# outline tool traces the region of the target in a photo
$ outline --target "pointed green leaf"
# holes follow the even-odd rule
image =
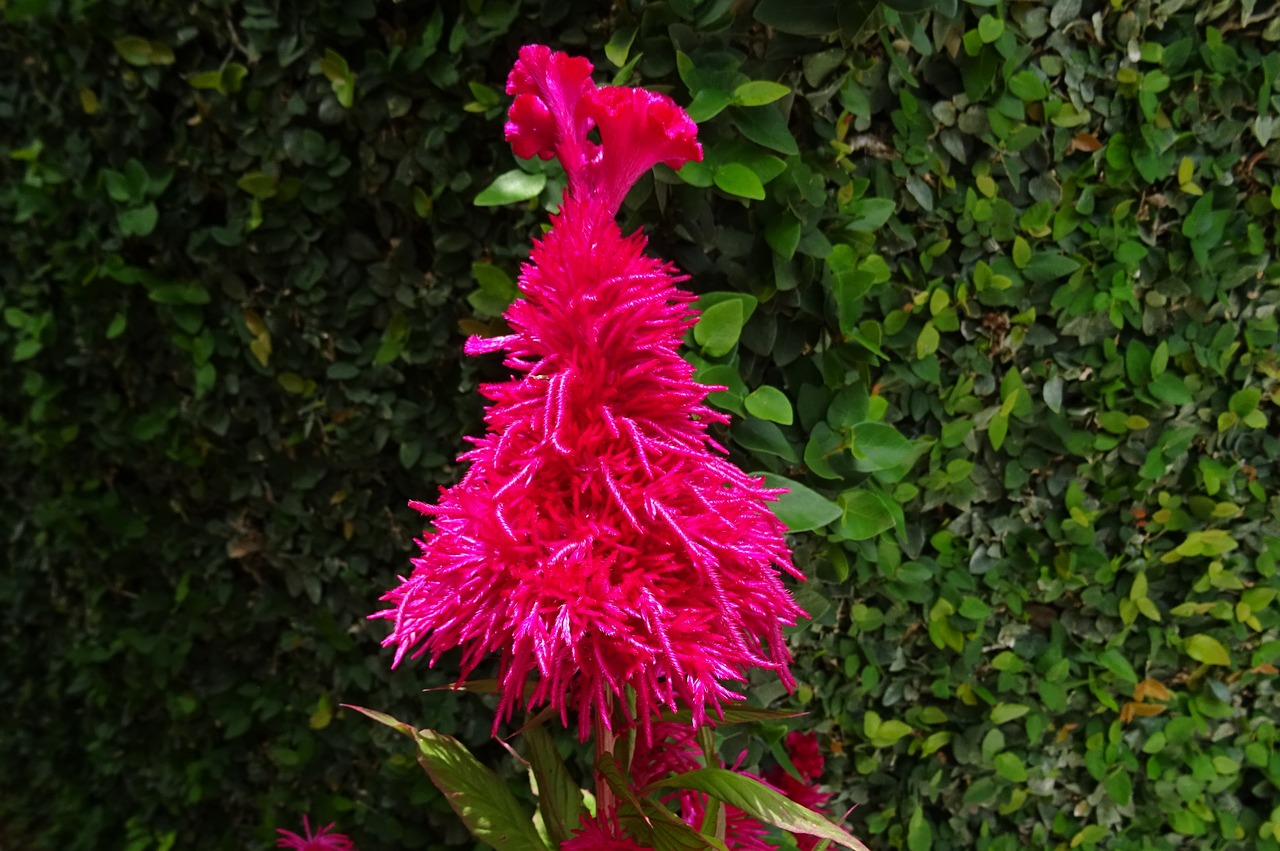
[[[735,298],[712,305],[704,310],[694,328],[694,338],[708,356],[717,357],[725,355],[736,346],[745,320],[743,303]]]
[[[735,107],[732,111],[734,125],[747,139],[765,147],[788,156],[799,154],[799,148],[787,125],[786,120],[778,108],[770,105],[763,107]]]
[[[514,169],[498,176],[493,183],[477,194],[473,203],[477,206],[496,206],[529,200],[537,197],[546,185],[546,175],[542,173],[531,174],[519,169]]]
[[[744,405],[748,413],[759,418],[784,425],[792,424],[794,415],[791,404],[786,395],[781,391],[769,385],[757,388],[744,399]]]
[[[755,200],[763,200],[765,196],[764,189],[759,177],[747,166],[735,162],[726,164],[715,169],[713,178],[716,186],[724,191],[734,195]]]
[[[787,488],[787,493],[781,495],[776,502],[769,504],[774,513],[788,528],[790,532],[808,531],[825,526],[841,516],[842,510],[837,504],[805,486],[777,474],[764,473],[766,486],[772,488]]]
[[[931,823],[924,817],[923,807],[916,806],[908,823],[907,842],[908,851],[930,851],[933,843],[933,835]]]
[[[863,843],[822,816],[790,800],[775,790],[754,779],[725,769],[703,768],[665,779],[651,785],[650,789],[667,788],[679,788],[699,791],[712,795],[727,804],[733,806],[762,821],[792,832],[824,838],[856,851],[870,851]]]
[[[894,519],[882,502],[875,494],[860,488],[853,488],[841,494],[838,501],[844,511],[839,528],[841,535],[851,540],[868,540],[894,527]]]
[[[1184,649],[1188,656],[1195,660],[1208,665],[1231,666],[1231,659],[1228,651],[1218,640],[1206,634],[1194,634],[1185,640]]]
[[[869,472],[891,469],[910,462],[917,454],[917,447],[897,430],[894,426],[879,422],[865,422],[854,425],[853,430],[852,452],[857,460],[857,466],[860,471]]]
[[[535,726],[525,730],[522,737],[527,747],[527,757],[537,782],[540,810],[552,841],[558,846],[565,842],[578,826],[584,809],[581,791],[569,775],[553,739],[543,726]]]
[[[751,81],[740,85],[733,91],[733,101],[734,105],[751,107],[769,104],[785,96],[792,91],[789,87],[775,82],[765,81]]]
[[[122,234],[126,236],[147,236],[152,233],[158,222],[158,210],[155,204],[149,203],[144,206],[124,211],[118,214],[118,222]]]
[[[417,730],[384,713],[355,706],[349,706],[376,721],[414,738],[419,748],[418,759],[430,778],[477,840],[499,851],[550,851],[536,831],[530,815],[526,813],[500,777],[481,763],[456,739],[429,729]]]
[[[775,503],[769,503],[769,507],[786,526],[788,531],[803,532],[819,529],[841,516],[841,507],[821,494],[785,477],[763,472],[765,485],[769,488],[787,488],[787,493],[781,495]]]

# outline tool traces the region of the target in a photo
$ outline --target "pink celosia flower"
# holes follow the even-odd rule
[[[353,843],[346,835],[332,832],[335,823],[331,823],[312,834],[307,816],[303,815],[304,837],[285,829],[276,829],[281,836],[276,845],[281,848],[290,848],[299,851],[355,851]]]
[[[825,762],[816,734],[797,731],[793,731],[788,734],[784,741],[788,756],[802,779],[810,782],[817,781],[823,773]]]
[[[624,834],[614,818],[603,814],[596,817],[582,816],[580,829],[575,830],[574,835],[562,844],[561,851],[644,851],[645,847]]]
[[[695,730],[685,725],[669,722],[653,724],[651,741],[638,740],[631,762],[631,774],[637,789],[674,774],[679,774],[703,767],[703,754],[695,739]],[[739,809],[725,804],[725,844],[732,851],[775,851],[775,847],[766,842],[769,827]],[[676,790],[663,800],[669,805],[678,806],[678,813],[685,822],[696,829],[700,828],[706,811],[707,795],[689,790]]]
[[[824,760],[816,736],[811,733],[791,732],[785,740],[787,753],[801,778],[795,777],[777,765],[765,774],[765,780],[793,801],[816,812],[822,812],[833,795],[820,790],[816,785],[824,769]],[[815,846],[818,840],[812,836],[797,834],[795,838],[801,851],[808,851]]]
[[[522,297],[507,310],[510,336],[467,341],[468,354],[505,350],[512,380],[484,386],[488,430],[461,459],[472,463],[464,478],[433,505],[410,504],[434,518],[435,532],[424,536],[412,573],[384,597],[392,606],[374,615],[395,621],[385,644],[397,646],[395,660],[461,648],[463,678],[489,653],[500,653],[501,698],[495,726],[520,705],[554,705],[564,721],[576,709],[583,739],[596,719],[608,726],[615,711],[629,717],[623,689],[633,689],[636,717],[647,723],[659,706],[688,705],[696,725],[737,695],[727,684],[744,681],[751,665],[772,670],[790,687],[789,655],[780,629],[803,614],[780,581],[780,570],[796,575],[783,539],[784,528],[765,505],[777,495],[729,463],[706,429],[728,419],[703,404],[710,388],[693,381],[693,368],[677,354],[683,333],[695,320],[691,296],[674,286],[682,279],[668,263],[645,255],[642,235],[624,236],[613,218],[632,183],[660,160],[674,167],[701,156],[694,123],[667,97],[642,90],[594,87],[589,62],[536,46],[523,47],[506,89],[516,96],[505,131],[519,156],[559,157],[569,178],[566,196],[550,232],[535,247],[519,278]]]

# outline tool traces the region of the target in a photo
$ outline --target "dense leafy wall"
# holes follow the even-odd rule
[[[741,416],[726,437],[740,463],[798,484],[779,509],[793,527],[812,622],[796,630],[798,694],[832,754],[830,781],[872,847],[1279,847],[1276,672],[1280,643],[1275,415],[1277,380],[1280,16],[1253,3],[901,2],[864,31],[865,2],[504,3],[8,2],[0,38],[0,232],[2,244],[0,525],[6,532],[0,677],[8,691],[0,736],[0,790],[0,839],[62,847],[260,847],[301,809],[340,821],[362,847],[430,847],[463,839],[411,761],[336,703],[368,703],[482,743],[488,721],[466,701],[416,693],[443,678],[417,667],[391,674],[366,615],[403,563],[415,519],[398,505],[456,477],[461,434],[477,429],[476,380],[498,364],[459,362],[461,334],[494,330],[528,239],[559,190],[555,171],[515,162],[500,140],[503,78],[519,43],[541,40],[589,54],[604,74],[666,88],[700,120],[708,160],[677,175],[661,170],[629,199],[623,217],[692,274],[705,311],[688,349],[721,406]]]

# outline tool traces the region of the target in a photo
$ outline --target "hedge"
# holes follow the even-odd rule
[[[779,505],[808,581],[797,592],[813,618],[792,632],[800,687],[792,696],[761,680],[752,699],[807,709],[826,750],[836,809],[873,848],[1280,848],[1280,749],[1277,446],[1280,163],[1280,10],[1249,2],[892,2],[677,0],[626,3],[494,2],[8,0],[0,33],[0,311],[0,527],[7,531],[1,585],[0,845],[39,848],[264,848],[303,812],[338,825],[363,848],[443,848],[468,840],[402,747],[338,704],[370,705],[459,736],[505,766],[478,698],[419,691],[446,682],[452,661],[388,670],[384,625],[364,620],[404,566],[417,525],[404,503],[457,479],[462,436],[480,430],[477,382],[503,374],[499,362],[461,358],[465,334],[498,332],[528,240],[558,198],[563,176],[544,164],[517,163],[501,139],[504,78],[519,45],[536,40],[592,57],[599,77],[667,90],[699,120],[707,161],[675,173],[661,167],[628,200],[621,218],[689,273],[704,312],[686,351],[735,423],[722,435],[737,462],[793,489]]]

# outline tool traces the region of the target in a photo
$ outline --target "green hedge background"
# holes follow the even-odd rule
[[[537,40],[592,57],[600,78],[667,90],[699,120],[708,159],[675,175],[661,167],[629,197],[622,218],[689,273],[706,311],[687,352],[736,422],[724,435],[739,464],[795,483],[779,511],[792,527],[810,621],[795,630],[797,694],[761,681],[753,698],[807,709],[826,749],[836,808],[874,849],[1280,849],[1280,749],[1277,446],[1280,157],[1280,8],[1251,0],[968,1],[670,0],[664,2],[267,0],[6,0],[0,3],[0,446],[0,518],[6,567],[0,574],[0,846],[73,849],[264,848],[303,812],[338,823],[364,849],[441,848],[470,842],[404,748],[337,703],[367,704],[462,737],[512,774],[481,699],[420,693],[449,677],[416,664],[392,673],[367,615],[406,564],[417,517],[403,505],[457,479],[462,435],[480,430],[477,382],[503,375],[499,363],[461,357],[465,334],[498,330],[519,264],[563,185],[554,167],[516,162],[501,137],[504,79],[520,44]]]

